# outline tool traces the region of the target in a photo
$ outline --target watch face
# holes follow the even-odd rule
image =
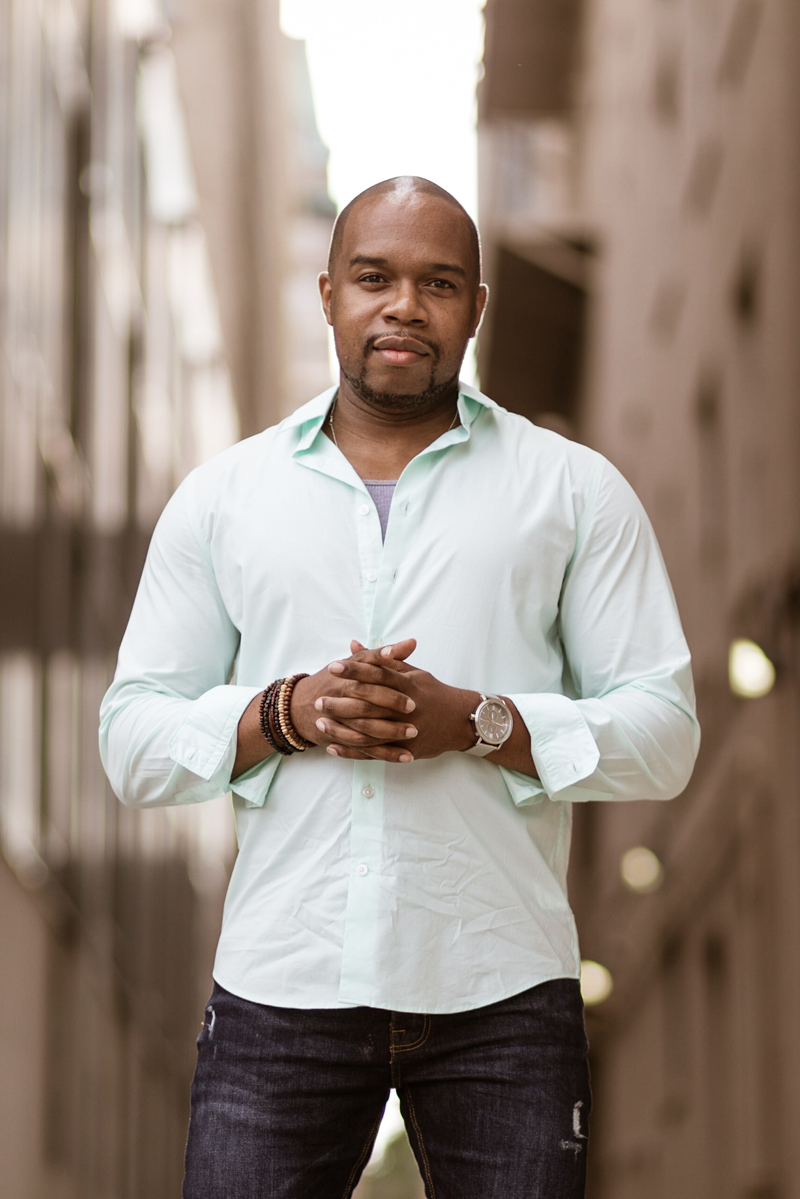
[[[512,721],[511,714],[505,705],[495,701],[490,700],[481,706],[476,722],[479,734],[483,740],[496,744],[503,742],[511,731]]]

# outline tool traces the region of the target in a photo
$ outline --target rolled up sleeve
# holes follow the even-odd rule
[[[578,527],[575,550],[565,576],[560,606],[559,629],[565,659],[564,694],[543,693],[510,695],[530,734],[531,752],[539,780],[503,770],[511,795],[518,805],[533,803],[545,796],[560,801],[639,799],[672,799],[688,784],[700,744],[689,655],[667,573],[649,520],[631,488],[610,464],[602,460],[594,497]]]
[[[170,500],[156,527],[126,633],[121,644],[116,675],[103,701],[100,716],[100,753],[106,773],[118,798],[128,806],[145,807],[198,802],[224,795],[230,787],[240,717],[261,688],[229,685],[240,635],[230,618],[219,591],[207,549],[193,514],[193,476],[188,477]],[[259,792],[279,763],[267,760],[270,770],[261,769]]]

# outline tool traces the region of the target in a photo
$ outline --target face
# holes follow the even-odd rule
[[[453,206],[433,195],[393,193],[365,201],[351,213],[344,230],[343,240],[332,279],[326,272],[319,280],[325,314],[333,329],[343,377],[361,400],[385,412],[412,412],[433,408],[455,385],[468,341],[476,331],[486,300],[486,288],[477,284],[467,223]]]

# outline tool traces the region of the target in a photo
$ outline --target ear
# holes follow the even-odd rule
[[[318,283],[323,310],[328,324],[333,325],[331,313],[332,282],[329,273],[326,271],[319,274]]]
[[[477,291],[475,306],[475,318],[470,337],[475,335],[480,325],[488,300],[489,293],[488,288],[485,284],[480,284]]]

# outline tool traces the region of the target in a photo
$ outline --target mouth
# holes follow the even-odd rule
[[[387,365],[400,366],[407,366],[417,364],[423,357],[430,356],[431,350],[426,344],[411,337],[383,337],[376,340],[373,345],[373,349]]]

